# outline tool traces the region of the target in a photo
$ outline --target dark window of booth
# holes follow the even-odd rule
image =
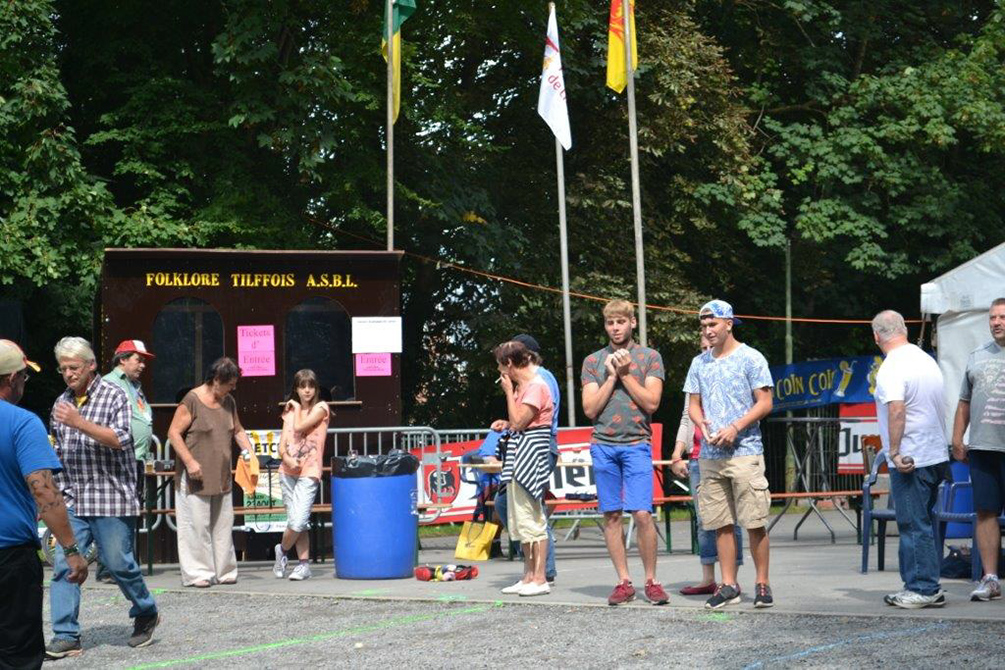
[[[315,297],[303,301],[287,313],[285,331],[285,363],[286,389],[290,389],[295,372],[305,368],[313,370],[319,379],[321,399],[329,401],[355,400],[353,356],[351,350],[351,319],[339,303],[329,298]]]
[[[218,311],[205,301],[194,298],[179,298],[164,305],[154,320],[152,349],[157,355],[153,378],[153,403],[179,403],[187,391],[202,383],[205,373],[214,361],[224,355],[224,337],[222,320]]]

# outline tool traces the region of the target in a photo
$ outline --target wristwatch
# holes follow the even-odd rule
[[[66,547],[63,547],[64,556],[80,555],[80,552],[76,543],[74,543]]]

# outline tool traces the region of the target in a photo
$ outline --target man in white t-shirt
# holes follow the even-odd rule
[[[880,313],[872,320],[874,340],[886,357],[877,374],[874,394],[881,439],[890,465],[891,494],[893,498],[900,537],[899,564],[905,590],[884,597],[887,604],[906,609],[945,606],[945,596],[939,585],[941,549],[935,542],[935,520],[933,511],[939,484],[948,477],[949,469],[943,405],[943,377],[935,359],[908,341],[906,323],[898,312],[888,310]]]

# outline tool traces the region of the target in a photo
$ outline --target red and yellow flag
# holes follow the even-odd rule
[[[625,0],[611,0],[608,37],[607,86],[618,93],[622,92],[627,84],[627,70],[625,60],[624,29],[624,20],[623,9]],[[631,44],[632,70],[636,70],[638,63],[635,22],[634,15],[634,0],[630,0],[630,17],[629,15]]]

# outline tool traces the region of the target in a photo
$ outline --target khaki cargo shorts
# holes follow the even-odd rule
[[[700,459],[700,484],[698,492],[699,512],[704,530],[715,530],[722,527],[735,524],[748,529],[765,527],[770,508],[770,493],[766,476],[763,455],[750,456],[738,456],[726,459]]]

